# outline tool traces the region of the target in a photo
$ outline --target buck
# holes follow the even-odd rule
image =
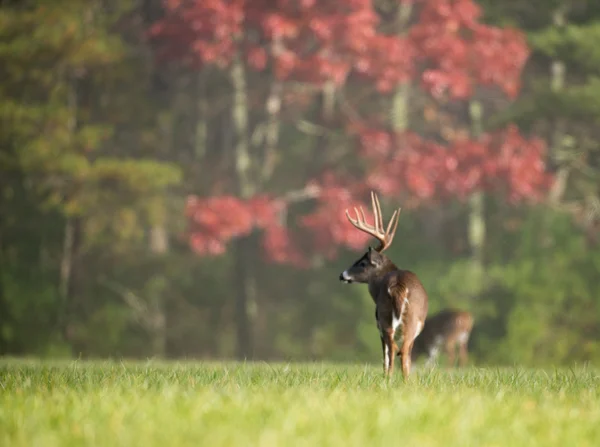
[[[467,347],[469,338],[473,327],[474,320],[472,314],[466,311],[451,309],[445,309],[431,316],[426,319],[423,331],[416,339],[412,351],[412,362],[416,361],[420,355],[427,355],[426,365],[429,366],[437,359],[442,348],[448,357],[449,364],[454,367],[456,350],[457,346],[459,351],[459,366],[465,366],[468,360],[468,351]]]
[[[395,353],[400,354],[403,377],[408,377],[410,373],[413,342],[423,328],[428,308],[428,297],[420,280],[413,272],[400,269],[387,257],[383,253],[392,243],[398,224],[400,208],[394,212],[384,232],[380,202],[372,191],[371,198],[375,225],[368,224],[363,210],[354,209],[356,219],[352,218],[346,209],[346,216],[353,226],[377,239],[380,243],[375,249],[371,248],[350,267],[340,274],[339,280],[348,283],[366,283],[371,296],[375,303],[375,316],[380,335],[383,353],[385,376],[393,374]],[[401,346],[399,350],[394,340],[398,331],[401,337]]]

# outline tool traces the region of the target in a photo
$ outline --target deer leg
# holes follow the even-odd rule
[[[426,366],[429,367],[433,366],[439,354],[439,347],[435,346],[429,350],[428,353],[428,357],[426,362]]]
[[[467,344],[468,343],[460,341],[462,342],[459,345],[459,365],[462,367],[466,366],[468,359]]]
[[[389,376],[393,375],[395,352],[396,354],[397,347],[394,341],[393,335],[393,331],[391,328],[384,333],[384,355],[386,363],[387,375]]]
[[[450,368],[454,367],[455,361],[455,354],[456,348],[454,340],[450,340],[446,342],[445,349],[448,359],[449,366]]]
[[[389,364],[388,357],[388,351],[385,340],[383,332],[381,332],[380,337],[382,348],[383,358],[383,362],[384,374],[388,375],[387,374],[388,370],[388,362]]]
[[[414,342],[407,337],[404,337],[401,350],[402,368],[402,372],[405,379],[409,376],[411,367],[411,352],[413,343]]]

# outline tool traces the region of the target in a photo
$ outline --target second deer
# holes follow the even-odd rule
[[[473,327],[473,316],[470,312],[454,309],[444,309],[426,319],[424,329],[415,341],[412,353],[412,360],[414,361],[421,355],[426,355],[428,357],[425,365],[429,366],[435,361],[443,348],[448,358],[449,365],[454,367],[456,347],[458,346],[459,350],[459,366],[465,366],[468,360],[468,351],[467,347],[469,338]]]
[[[339,280],[348,283],[366,283],[371,296],[375,303],[375,316],[380,334],[384,360],[384,373],[391,376],[394,366],[394,360],[398,348],[394,340],[397,331],[400,332],[402,342],[399,351],[401,359],[403,377],[409,377],[411,366],[411,353],[414,341],[423,328],[428,309],[428,296],[419,278],[411,271],[398,269],[383,253],[392,243],[398,224],[400,209],[394,212],[384,232],[380,202],[375,194],[371,192],[371,198],[374,217],[374,225],[367,224],[364,212],[355,208],[356,218],[352,218],[346,209],[347,219],[358,229],[376,238],[380,242],[376,249],[369,247],[368,251],[351,266],[340,274]]]

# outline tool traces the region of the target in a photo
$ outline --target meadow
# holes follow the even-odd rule
[[[512,368],[421,369],[404,382],[399,371],[391,380],[384,380],[379,365],[257,363],[40,361],[0,359],[0,446],[162,446],[364,446],[385,445],[422,446],[528,446],[571,445],[580,447],[600,445],[600,371],[589,368],[547,370]]]

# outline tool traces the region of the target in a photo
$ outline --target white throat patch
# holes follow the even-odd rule
[[[346,269],[342,274],[341,276],[343,280],[345,283],[349,283],[351,280],[351,279]]]

